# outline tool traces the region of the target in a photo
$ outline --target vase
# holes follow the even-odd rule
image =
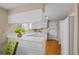
[[[17,37],[22,37],[22,35],[23,34],[19,33],[18,32]]]

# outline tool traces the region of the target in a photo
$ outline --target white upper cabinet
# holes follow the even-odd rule
[[[49,20],[62,20],[66,17],[71,13],[72,13],[73,8],[72,10],[74,4],[70,4],[66,3],[63,4],[55,3],[56,4],[52,3],[50,4],[46,4],[45,7],[45,12],[44,14],[42,8],[29,11],[25,12],[18,13],[14,14],[10,14],[8,17],[8,23],[19,23],[32,22],[37,22],[47,20],[43,17],[47,16]]]
[[[8,16],[8,23],[19,23],[32,22],[36,22],[44,20],[43,19],[43,13],[42,9],[37,9],[35,10],[30,11],[26,12],[25,12],[14,14]]]

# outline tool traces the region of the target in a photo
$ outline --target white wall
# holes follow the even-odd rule
[[[74,48],[73,50],[74,46],[74,16],[69,16],[69,54],[72,55],[74,54]]]
[[[48,34],[48,38],[51,39],[57,39],[57,21],[50,21],[48,25],[49,25]]]
[[[7,29],[8,25],[8,14],[7,10],[0,8],[0,54],[2,54],[3,53],[7,43],[6,35],[7,33],[7,31],[8,27]]]
[[[68,55],[69,53],[69,21],[68,17],[64,20],[60,21],[60,33],[61,45],[61,54]]]
[[[60,21],[60,35],[61,43],[61,47],[62,51],[61,49],[62,54],[67,55],[65,54],[69,55],[73,55],[74,53],[74,48],[73,50],[74,46],[74,16],[69,16],[64,20]]]

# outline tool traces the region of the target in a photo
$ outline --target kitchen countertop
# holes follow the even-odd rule
[[[7,38],[10,39],[14,40],[13,39],[25,40],[32,41],[36,41],[41,42],[47,40],[47,37],[41,34],[39,35],[35,34],[37,35],[33,34],[30,35],[29,33],[29,35],[25,34],[21,37],[17,37],[17,35],[13,33],[9,33],[8,35],[7,33]]]

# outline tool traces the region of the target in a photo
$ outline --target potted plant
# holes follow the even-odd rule
[[[16,28],[15,32],[15,34],[16,32],[18,37],[22,37],[22,35],[27,31],[23,28]]]

